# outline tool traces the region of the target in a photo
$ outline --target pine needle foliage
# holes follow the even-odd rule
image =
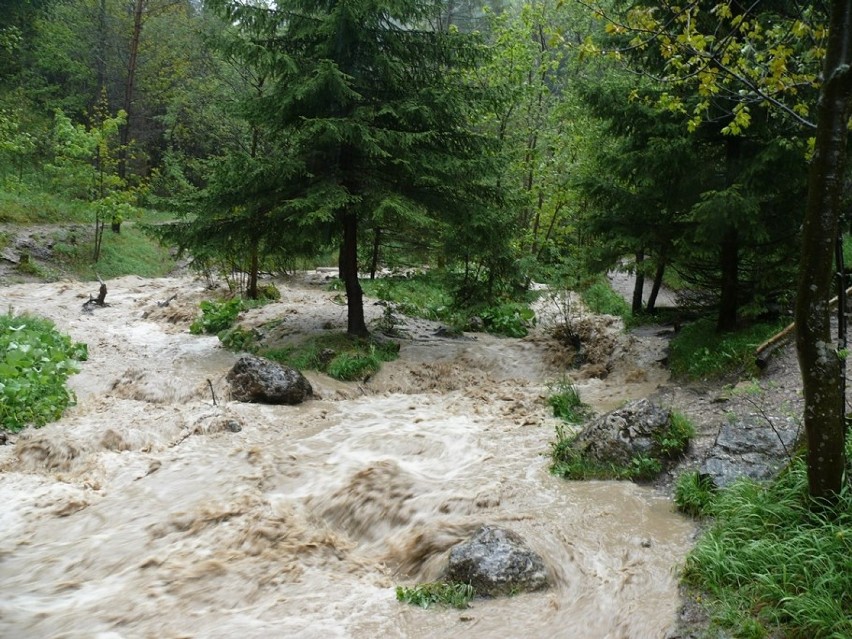
[[[418,0],[283,0],[272,6],[215,0],[210,3],[238,32],[225,47],[225,54],[251,69],[255,77],[264,79],[261,87],[242,102],[241,111],[247,122],[262,135],[273,159],[251,190],[248,205],[261,199],[268,202],[269,233],[316,237],[319,228],[339,241],[341,271],[346,284],[350,334],[366,334],[357,259],[358,232],[371,223],[410,227],[437,233],[450,224],[456,237],[473,224],[494,228],[492,213],[499,198],[492,175],[492,141],[471,126],[486,96],[469,78],[469,73],[486,53],[477,35],[431,29],[430,21],[440,10],[434,2]]]

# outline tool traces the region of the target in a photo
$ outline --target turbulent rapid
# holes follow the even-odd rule
[[[221,348],[216,338],[189,335],[188,325],[208,291],[191,277],[152,280],[129,277],[108,282],[110,306],[82,314],[91,284],[72,282],[0,287],[2,306],[47,316],[76,340],[88,343],[90,358],[71,382],[79,402],[57,423],[22,433],[0,451],[0,590],[0,636],[10,638],[285,637],[370,639],[376,637],[664,638],[672,631],[678,605],[677,570],[691,542],[692,524],[673,512],[671,501],[650,489],[626,482],[566,482],[548,474],[548,454],[555,424],[543,399],[549,383],[566,373],[557,348],[543,331],[524,339],[438,337],[429,322],[408,320],[399,358],[368,382],[344,384],[316,374],[309,377],[320,397],[294,408],[229,402],[224,376],[237,357]],[[476,599],[468,610],[416,608],[396,602],[394,588],[439,578],[450,549],[485,522],[517,531],[545,560],[552,587],[544,592],[492,600]],[[306,278],[279,285],[283,299],[244,316],[247,327],[280,317],[282,332],[295,335],[345,328],[345,310],[321,287]],[[602,411],[653,391],[665,375],[653,365],[655,344],[625,342],[607,379],[576,377],[583,398]],[[382,308],[368,305],[368,316],[379,317]],[[157,303],[178,295],[167,307]]]

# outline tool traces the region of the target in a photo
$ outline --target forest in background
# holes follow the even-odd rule
[[[744,22],[718,8],[738,3],[709,4],[694,21],[663,19],[678,8],[661,3],[528,2],[481,7],[473,2],[350,3],[352,14],[312,28],[257,3],[197,2],[174,0],[31,0],[7,2],[0,20],[0,164],[5,192],[47,192],[90,203],[101,241],[104,225],[117,231],[139,206],[173,210],[186,221],[169,236],[202,259],[254,273],[280,269],[297,257],[344,253],[344,226],[357,239],[347,258],[362,273],[388,267],[440,264],[450,275],[455,298],[465,305],[518,295],[531,280],[581,285],[612,268],[629,268],[638,274],[633,312],[652,311],[664,277],[680,291],[685,302],[713,312],[719,331],[790,311],[807,186],[807,160],[828,16],[819,5],[803,8],[794,2],[762,3]],[[712,67],[716,55],[747,81],[737,84]],[[293,3],[294,11],[334,11],[334,5]],[[343,33],[350,41],[337,52],[328,49]],[[369,18],[399,11],[396,23]],[[642,288],[653,288],[645,309]],[[256,279],[249,280],[249,296],[256,295]]]

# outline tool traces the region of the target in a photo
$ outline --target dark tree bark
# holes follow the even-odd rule
[[[845,462],[841,361],[832,342],[830,322],[831,313],[829,301],[832,289],[834,246],[840,214],[852,88],[852,4],[846,0],[835,0],[832,5],[828,45],[823,74],[824,80],[820,95],[814,155],[809,170],[808,198],[802,234],[802,243],[795,315],[797,352],[803,380],[805,406],[804,417],[807,445],[807,463],[809,492],[812,497],[832,502],[836,500],[842,487]]]
[[[121,128],[118,170],[118,174],[122,179],[126,179],[127,163],[127,147],[130,140],[132,113],[136,77],[138,65],[138,54],[143,24],[143,18],[146,0],[134,0],[133,10],[134,20],[133,30],[131,38],[123,107],[126,114],[126,124]]]
[[[717,332],[724,332],[735,331],[737,324],[739,283],[739,235],[737,229],[732,226],[725,231],[722,241],[720,253],[721,283],[721,296],[716,328]]]
[[[255,240],[251,247],[249,274],[249,279],[247,289],[247,294],[248,298],[254,300],[258,299],[259,294],[258,287],[259,263],[259,259],[258,240]]]
[[[645,277],[644,270],[644,251],[640,249],[635,253],[635,279],[632,300],[632,311],[633,315],[637,315],[641,313],[643,309],[644,281]]]
[[[660,258],[658,262],[652,287],[646,307],[646,311],[651,315],[655,312],[656,301],[662,285],[666,265],[664,259]]]
[[[377,272],[381,245],[381,228],[377,225],[374,231],[374,234],[370,270],[370,279],[374,280]]]
[[[341,275],[344,281],[347,299],[348,321],[348,327],[347,331],[350,335],[358,337],[366,337],[370,335],[366,326],[363,305],[363,295],[358,276],[357,251],[357,239],[358,217],[354,212],[346,211],[343,215],[343,241],[340,254],[340,265]]]

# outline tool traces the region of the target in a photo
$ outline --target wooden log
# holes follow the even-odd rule
[[[771,356],[775,351],[786,343],[795,333],[795,322],[793,322],[755,348],[755,362],[758,368],[762,369],[766,367]],[[836,296],[829,301],[830,307],[836,306],[839,298]],[[846,288],[846,296],[852,295],[852,287]]]

